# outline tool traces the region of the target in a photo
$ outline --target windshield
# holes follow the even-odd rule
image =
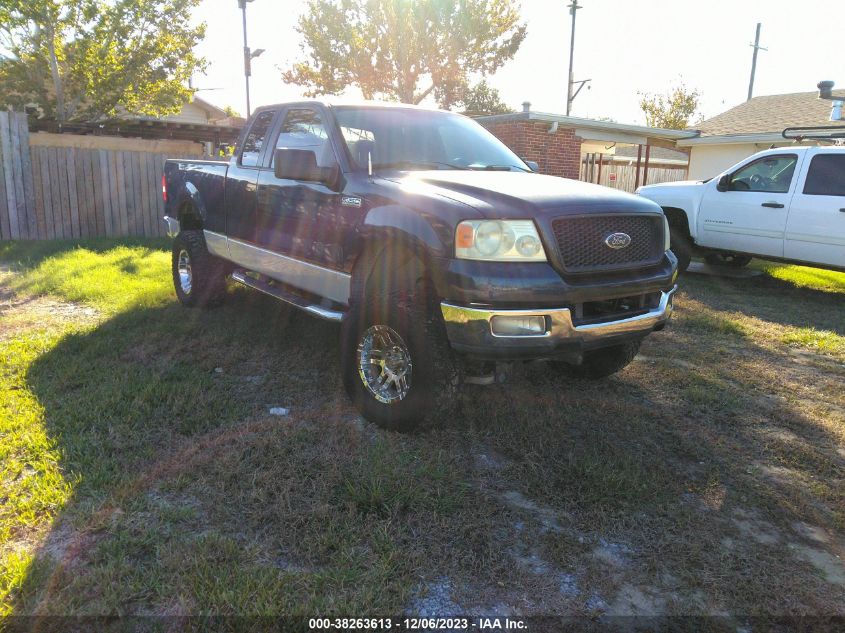
[[[531,171],[524,162],[494,136],[476,122],[466,117],[452,113],[411,109],[343,106],[334,108],[335,115],[354,165],[366,170],[370,156],[374,169],[464,169],[518,171]]]

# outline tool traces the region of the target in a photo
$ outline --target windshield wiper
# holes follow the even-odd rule
[[[474,170],[485,171],[511,171],[512,169],[516,169],[523,172],[530,171],[515,165],[471,165],[467,168]]]
[[[416,168],[423,169],[438,169],[442,167],[449,169],[462,170],[469,169],[466,167],[447,163],[432,161],[403,160],[386,163],[373,164],[373,169],[388,169],[393,168],[404,169],[412,169]]]

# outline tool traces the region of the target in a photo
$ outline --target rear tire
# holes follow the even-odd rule
[[[341,359],[343,379],[346,391],[363,417],[383,428],[405,432],[413,431],[424,422],[432,423],[448,415],[458,403],[461,372],[459,362],[449,344],[431,283],[423,276],[410,283],[411,288],[386,288],[376,291],[380,284],[356,283],[359,296],[353,296],[351,309],[342,326]]]
[[[172,274],[177,297],[182,304],[189,307],[208,307],[219,304],[225,296],[225,282],[229,269],[227,262],[209,254],[202,230],[182,230],[175,239],[172,250]]]
[[[711,253],[705,256],[705,262],[710,265],[717,266],[722,266],[734,268],[741,268],[747,266],[751,261],[753,257],[728,253]]]
[[[641,344],[641,340],[586,352],[581,365],[573,365],[562,362],[550,361],[549,365],[557,372],[567,376],[594,380],[604,378],[616,373],[631,363],[637,354]]]

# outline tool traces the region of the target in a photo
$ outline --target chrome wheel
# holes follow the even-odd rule
[[[412,366],[410,352],[399,334],[388,326],[376,325],[365,331],[358,345],[359,375],[365,387],[378,401],[389,404],[401,401],[407,396],[411,386]]]
[[[192,273],[190,257],[188,253],[184,248],[179,252],[178,259],[178,267],[179,281],[182,292],[186,295],[191,294],[192,284]]]

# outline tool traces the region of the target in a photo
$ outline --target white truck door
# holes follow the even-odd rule
[[[703,197],[698,216],[698,244],[723,250],[778,257],[783,257],[784,242],[790,199],[795,189],[796,177],[800,160],[797,153],[784,152],[766,155],[748,162],[727,176],[722,187],[719,182],[710,183]]]
[[[845,152],[839,153],[818,151],[808,154],[809,167],[799,180],[797,192],[793,198],[787,224],[784,256],[789,259],[840,267],[845,267]]]

